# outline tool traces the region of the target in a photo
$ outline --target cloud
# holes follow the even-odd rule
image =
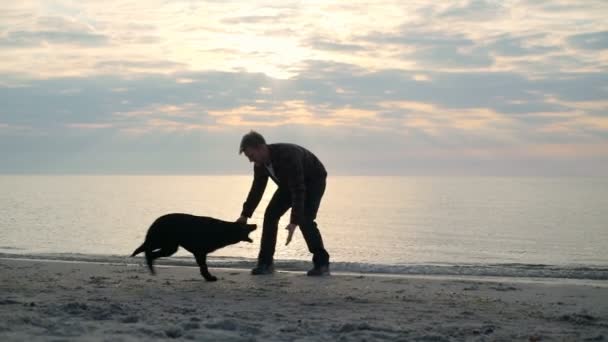
[[[399,47],[403,52],[398,55],[400,58],[413,61],[417,67],[440,67],[445,69],[454,68],[485,68],[491,66],[494,62],[493,58],[486,49],[480,48],[476,42],[462,34],[456,34],[439,31],[432,31],[424,29],[414,29],[404,26],[401,33],[383,33],[377,32],[362,38],[366,42],[383,45],[391,45]]]
[[[583,83],[593,78],[595,74],[585,74],[571,75],[569,82],[563,78],[531,80],[522,75],[512,72],[424,72],[428,79],[420,80],[417,71],[391,70],[391,69],[370,72],[352,65],[336,64],[325,62],[309,62],[309,71],[302,71],[299,78],[293,80],[293,85],[300,96],[311,103],[330,106],[346,106],[350,104],[359,108],[378,108],[377,102],[394,100],[408,100],[436,104],[448,108],[491,108],[499,112],[514,113],[558,110],[560,105],[545,102],[545,86],[554,90],[550,94],[567,96],[564,86],[571,83]],[[599,89],[596,95],[585,93],[598,101],[602,96]],[[316,69],[319,73],[311,71]],[[575,86],[569,88],[574,90]]]
[[[384,43],[416,47],[428,47],[447,46],[455,48],[462,47],[469,47],[474,45],[474,41],[461,34],[447,33],[447,32],[416,28],[410,28],[404,25],[399,33],[392,33],[376,32],[360,38],[366,41],[374,43]]]
[[[520,4],[535,12],[539,11],[543,12],[561,14],[570,14],[579,12],[588,14],[590,10],[605,8],[605,2],[602,0],[591,0],[584,2],[574,2],[567,0],[541,1],[529,0],[520,1]]]
[[[472,0],[453,4],[451,2],[447,8],[443,8],[437,13],[439,18],[456,18],[460,20],[466,19],[471,20],[492,20],[506,11],[505,5],[502,5],[502,2],[493,0]]]
[[[181,70],[187,67],[182,63],[167,61],[139,60],[104,60],[95,64],[96,68],[114,73],[118,73],[127,71],[132,72],[142,72],[144,71],[158,73],[159,71],[166,72],[169,70]]]
[[[454,67],[457,68],[480,68],[492,66],[495,60],[485,51],[481,49],[463,49],[447,46],[444,47],[435,47],[422,49],[410,54],[402,55],[406,58],[412,58],[416,60],[416,64],[422,67],[431,67],[440,66],[446,68]]]
[[[316,37],[310,39],[307,43],[311,48],[320,50],[324,50],[340,52],[355,52],[364,50],[363,46],[356,44],[344,43],[337,41],[325,38],[320,37]]]
[[[547,37],[547,34],[540,34],[520,36],[516,36],[509,34],[502,34],[493,41],[486,44],[485,48],[489,50],[491,53],[503,56],[518,57],[516,56],[542,55],[561,50],[560,47],[553,45],[547,45],[536,42]]]
[[[9,47],[31,47],[40,46],[44,44],[76,45],[92,47],[109,44],[109,38],[101,34],[82,32],[43,31],[14,31],[9,33],[0,40],[0,46]]]
[[[497,114],[493,120],[510,116],[519,121],[526,122],[526,116],[536,113],[565,112],[577,109],[576,101],[600,101],[607,98],[606,76],[594,74],[559,74],[551,78],[532,80],[515,73],[499,72],[427,72],[428,78],[420,80],[417,73],[397,70],[385,70],[370,72],[352,65],[310,60],[306,71],[301,69],[301,76],[290,80],[278,80],[257,73],[197,72],[140,75],[134,78],[112,77],[55,79],[42,81],[30,80],[28,84],[17,87],[3,87],[0,97],[5,106],[0,112],[5,123],[48,127],[58,123],[67,124],[113,124],[120,123],[120,127],[145,125],[151,119],[169,119],[182,122],[185,126],[175,126],[175,130],[199,124],[210,126],[267,124],[273,126],[316,123],[330,125],[381,127],[395,123],[382,120],[411,119],[411,115],[423,113],[428,121],[442,113],[463,113],[485,109]],[[388,107],[384,104],[391,101],[395,103],[405,101],[428,105],[431,109],[419,110],[423,107]],[[464,123],[468,119],[457,116]],[[594,121],[586,121],[591,127]]]
[[[568,38],[568,42],[573,46],[577,48],[588,50],[603,50],[608,49],[608,31],[604,31],[600,32],[593,32],[581,34],[573,35]]]
[[[108,123],[71,123],[66,125],[66,127],[71,128],[77,129],[82,130],[80,129],[91,130],[101,129],[112,128],[113,126],[114,125]]]
[[[275,23],[281,20],[283,16],[277,15],[253,15],[249,16],[241,16],[233,17],[222,19],[222,23],[227,24],[250,24],[271,23]]]

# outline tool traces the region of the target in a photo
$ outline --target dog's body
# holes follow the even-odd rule
[[[200,268],[201,275],[208,281],[214,281],[218,279],[209,273],[206,262],[207,254],[223,247],[243,241],[253,242],[247,235],[257,228],[255,224],[244,224],[224,221],[209,217],[197,216],[186,214],[169,214],[160,217],[151,225],[147,233],[144,243],[133,252],[132,257],[144,251],[150,272],[155,275],[153,264],[154,259],[172,255],[177,251],[179,246],[183,247],[194,255]]]

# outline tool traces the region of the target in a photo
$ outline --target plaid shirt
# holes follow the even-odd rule
[[[326,178],[327,173],[323,165],[313,153],[302,147],[294,144],[279,143],[275,144],[268,144],[270,159],[276,178],[271,176],[267,169],[264,165],[254,165],[254,179],[250,190],[246,200],[243,205],[242,216],[251,217],[258,205],[264,193],[269,176],[277,184],[280,190],[287,189],[291,194],[292,206],[290,223],[297,224],[301,224],[303,219],[305,204],[306,188],[308,184],[314,183]]]

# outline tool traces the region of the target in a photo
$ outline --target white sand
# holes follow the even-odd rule
[[[310,278],[301,273],[280,273],[270,276],[251,276],[247,270],[209,269],[221,279],[213,284],[203,281],[195,267],[157,267],[158,275],[152,277],[142,265],[117,265],[0,259],[0,341],[24,341],[103,340],[114,341],[179,339],[183,340],[230,341],[253,340],[361,341],[366,340],[442,341],[608,341],[608,284],[602,281],[591,284],[560,282],[529,283],[406,277],[336,275],[326,278]]]

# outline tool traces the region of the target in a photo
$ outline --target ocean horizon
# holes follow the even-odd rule
[[[604,225],[608,220],[608,177],[524,177],[354,176],[330,176],[317,221],[332,261],[333,269],[349,272],[408,274],[436,274],[608,279],[608,231]],[[238,217],[252,181],[252,175],[0,175],[0,243],[0,257],[35,257],[68,260],[118,261],[128,255],[142,242],[148,227],[157,217],[170,212],[181,212],[233,221]],[[251,235],[255,243],[242,243],[211,253],[210,265],[220,267],[248,267],[255,262],[259,246],[264,209],[276,187],[270,181],[264,196],[250,222],[258,224],[259,229]],[[299,231],[290,246],[284,246],[288,212],[280,222],[275,260],[285,269],[301,269],[308,266],[311,257]],[[174,257],[164,260],[164,264],[195,264],[190,254],[181,249]]]

